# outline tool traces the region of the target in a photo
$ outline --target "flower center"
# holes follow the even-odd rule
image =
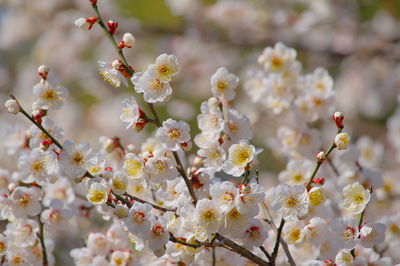
[[[77,152],[78,153],[74,153],[72,156],[72,159],[75,163],[79,165],[84,163],[84,157],[81,153]]]
[[[282,60],[278,57],[275,56],[271,58],[271,64],[272,68],[273,68],[277,70],[281,69],[283,61],[282,63]]]
[[[180,138],[181,136],[181,132],[176,128],[172,128],[174,129],[170,129],[168,132],[168,137],[172,140],[176,140]]]
[[[162,89],[164,85],[159,79],[155,79],[152,83],[152,89],[153,87],[154,91],[158,91],[157,92],[161,90]]]
[[[28,194],[24,194],[20,197],[19,201],[19,205],[23,207],[27,207],[29,204],[31,200],[31,199]]]
[[[223,92],[227,89],[227,82],[225,81],[219,81],[217,82],[217,86],[216,86],[218,91]]]
[[[152,228],[152,233],[157,236],[161,236],[164,232],[164,228],[160,225],[157,225]]]
[[[347,226],[345,230],[342,233],[342,238],[346,240],[354,239],[355,233],[355,229],[349,226]]]
[[[145,214],[142,212],[137,212],[133,215],[132,219],[134,222],[140,224],[144,222],[145,218]]]
[[[57,95],[55,91],[51,89],[47,89],[43,94],[43,98],[47,100],[53,100],[55,99]]]
[[[100,190],[95,190],[91,189],[90,191],[89,189],[89,194],[91,195],[89,199],[91,202],[96,203],[101,202],[105,199],[105,195],[106,196],[104,192]]]
[[[290,208],[293,208],[297,206],[299,202],[299,200],[293,196],[290,196],[290,197],[286,199],[286,206]]]
[[[167,168],[167,164],[163,161],[159,160],[158,162],[157,160],[156,167],[156,172],[159,173],[165,172]]]

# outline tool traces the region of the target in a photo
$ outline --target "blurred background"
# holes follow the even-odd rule
[[[400,80],[400,5],[399,0],[223,0],[99,0],[98,5],[104,19],[118,21],[119,27],[115,36],[119,41],[125,32],[131,32],[136,38],[135,46],[125,51],[129,62],[136,71],[142,71],[162,53],[176,54],[180,65],[180,72],[171,84],[175,93],[166,103],[156,105],[163,120],[169,117],[185,120],[191,124],[192,137],[199,132],[195,122],[201,102],[210,97],[210,76],[223,65],[241,78],[234,106],[239,110],[249,116],[253,127],[255,145],[265,149],[260,158],[260,167],[266,177],[273,176],[285,167],[286,160],[267,146],[277,124],[263,106],[253,104],[243,88],[249,70],[257,68],[257,58],[266,46],[272,46],[277,42],[282,42],[298,51],[298,58],[303,64],[303,72],[311,72],[317,67],[325,67],[334,78],[337,98],[337,109],[345,113],[348,127],[354,140],[363,135],[367,135],[383,143],[386,158],[394,158],[397,152],[388,141],[386,128],[388,119],[394,115],[399,104]],[[7,113],[3,105],[10,93],[14,94],[28,110],[32,102],[32,87],[38,82],[37,67],[43,64],[50,66],[50,72],[71,92],[62,110],[51,114],[55,121],[64,128],[66,139],[85,140],[96,146],[100,136],[120,136],[124,145],[132,143],[138,146],[153,130],[152,126],[139,134],[125,129],[119,118],[122,100],[133,93],[126,88],[115,88],[104,82],[98,72],[98,60],[111,62],[118,57],[100,28],[95,26],[91,31],[83,32],[73,24],[77,18],[95,16],[87,0],[0,0],[0,136],[5,140],[13,128],[20,126],[27,127],[29,122]],[[0,167],[13,170],[15,158],[0,154]],[[396,169],[397,160],[384,160],[383,166],[388,169]],[[0,148],[7,144],[3,141]]]

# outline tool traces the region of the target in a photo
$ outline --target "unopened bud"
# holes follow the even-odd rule
[[[106,180],[110,180],[112,178],[113,174],[113,169],[110,167],[105,167],[103,173],[102,172],[102,177]]]
[[[46,81],[49,71],[49,67],[45,65],[42,65],[38,67],[38,73],[44,81],[45,79]]]
[[[320,177],[313,179],[313,180],[312,182],[317,185],[322,185],[320,186],[324,185],[325,181],[325,178],[321,177]]]
[[[114,151],[116,147],[116,145],[115,141],[111,138],[108,137],[103,140],[103,148],[106,152],[110,153]]]
[[[127,217],[129,213],[129,208],[125,205],[123,204],[119,204],[115,206],[114,213],[118,218],[123,218]]]
[[[316,157],[318,162],[322,162],[326,160],[326,153],[323,151],[321,151],[317,153]]]
[[[327,266],[335,266],[336,265],[334,261],[331,259],[324,261],[324,264],[322,265]]]
[[[80,18],[75,21],[75,25],[80,29],[86,31],[90,30],[97,21],[97,18],[95,17],[92,17],[88,18]]]
[[[15,183],[9,183],[8,185],[8,189],[10,193],[14,191],[16,187],[17,187]]]
[[[19,113],[21,110],[21,109],[17,101],[13,99],[10,99],[5,102],[5,107],[6,107],[8,112],[15,115]]]
[[[125,33],[123,37],[123,39],[119,45],[120,48],[124,48],[124,47],[128,48],[132,48],[133,44],[134,46],[135,41],[135,37],[130,33]]]
[[[97,0],[89,0],[92,5],[96,5],[97,4]]]
[[[213,107],[215,108],[219,108],[220,104],[220,102],[216,97],[212,97],[208,99],[208,104]]]
[[[112,67],[117,70],[121,69],[121,68],[123,64],[121,60],[114,60],[112,63]]]
[[[193,160],[193,165],[196,167],[201,167],[203,164],[204,159],[201,157],[197,155],[196,155]]]
[[[343,129],[344,125],[343,126],[344,116],[342,112],[336,112],[333,114],[333,118],[336,124],[337,128],[342,129]]]
[[[109,32],[111,35],[115,35],[114,34],[118,26],[118,22],[117,22],[110,20],[107,22],[107,26],[109,30]]]

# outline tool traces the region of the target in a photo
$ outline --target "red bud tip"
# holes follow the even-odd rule
[[[324,266],[336,266],[336,265],[332,259],[331,259],[324,261]]]
[[[89,17],[91,18],[87,18],[86,21],[86,22],[90,24],[88,30],[90,30],[93,26],[96,22],[97,24],[98,18],[96,17]]]
[[[334,120],[337,127],[337,128],[342,129],[344,128],[343,121],[344,121],[344,117],[343,113],[339,112],[335,112],[332,117],[333,117],[333,121]]]
[[[320,185],[324,185],[325,181],[325,178],[321,177],[319,177],[315,179],[312,181],[314,184]]]
[[[112,167],[106,167],[105,166],[104,171],[107,171],[112,172],[113,171]]]
[[[111,20],[110,19],[107,23],[108,29],[109,29],[109,33],[112,35],[114,35],[115,32],[118,26],[118,22],[115,22]]]
[[[92,5],[96,5],[97,4],[97,0],[89,0]]]
[[[321,151],[317,153],[316,157],[318,162],[322,162],[326,160],[326,155],[324,151]]]

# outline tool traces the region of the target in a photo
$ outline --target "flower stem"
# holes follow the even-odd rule
[[[48,261],[46,249],[44,238],[44,225],[40,218],[40,215],[38,215],[39,229],[40,230],[39,235],[40,242],[42,247],[43,265],[43,266],[47,266],[48,265]]]
[[[277,234],[275,243],[273,251],[271,255],[271,257],[270,261],[271,265],[275,265],[275,261],[278,254],[280,241],[281,239],[281,235],[285,222],[286,221],[282,218],[279,226],[277,230]]]
[[[317,173],[320,167],[324,161],[317,161],[317,163],[309,179],[309,180],[306,185],[306,189],[309,190],[311,187],[311,183],[312,185],[313,180]],[[326,160],[330,159],[328,158],[331,153],[336,147],[335,143],[332,143],[328,150],[325,154]],[[342,132],[342,129],[338,128],[337,133],[337,134]]]

